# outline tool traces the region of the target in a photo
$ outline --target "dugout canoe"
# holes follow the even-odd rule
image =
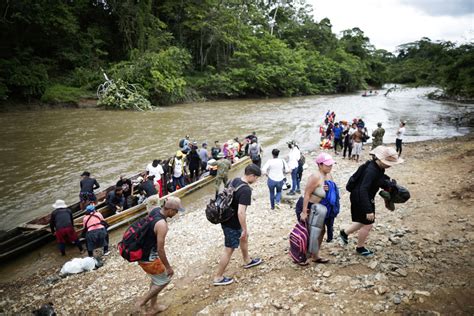
[[[108,231],[112,231],[122,226],[131,224],[136,220],[142,217],[147,213],[146,204],[142,203],[117,214],[112,215],[110,210],[106,206],[98,210],[103,215],[105,220],[109,224]],[[207,176],[184,187],[176,191],[170,193],[162,197],[162,199],[173,196],[181,198],[194,192],[212,183],[215,178],[214,176]],[[245,166],[251,163],[250,157],[246,156],[232,164],[232,170]],[[79,234],[82,230],[83,215],[82,217],[75,219],[74,224],[76,230]]]
[[[21,224],[10,230],[0,232],[0,263],[13,258],[52,240],[55,238],[50,231],[49,224],[51,216],[51,213],[49,213],[22,224]],[[96,194],[99,208],[104,207],[107,194],[116,187],[112,185],[101,191]],[[80,203],[77,202],[68,206],[71,210],[73,214],[73,218],[79,218],[84,215],[84,211],[80,209]],[[143,173],[139,173],[130,177],[131,181],[135,179]]]

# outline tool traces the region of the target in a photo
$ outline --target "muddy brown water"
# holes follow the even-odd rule
[[[224,142],[237,136],[242,137],[255,130],[263,145],[267,157],[273,147],[281,148],[283,157],[287,152],[285,142],[293,138],[300,143],[303,150],[316,149],[319,144],[319,126],[328,108],[336,112],[338,120],[350,120],[356,117],[364,118],[370,134],[379,121],[386,130],[385,142],[393,143],[399,120],[408,121],[405,141],[409,142],[467,134],[472,128],[474,106],[427,100],[422,96],[433,89],[427,88],[397,90],[385,98],[382,90],[377,97],[364,98],[358,94],[251,100],[238,100],[187,104],[161,108],[150,112],[135,112],[105,111],[97,108],[28,110],[8,110],[0,113],[0,166],[2,173],[0,180],[0,230],[5,230],[52,211],[51,205],[57,199],[64,199],[68,204],[78,201],[80,174],[85,170],[90,171],[103,187],[114,184],[121,174],[130,175],[142,170],[152,159],[170,157],[177,149],[179,139],[188,134],[199,143],[217,140]],[[40,258],[57,258],[53,243],[21,259],[18,264],[34,261]],[[204,196],[205,192],[201,192],[186,200],[191,205]]]

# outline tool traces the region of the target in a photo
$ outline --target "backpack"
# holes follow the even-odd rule
[[[225,222],[229,220],[235,213],[231,205],[234,197],[234,193],[244,186],[249,186],[246,182],[234,188],[231,184],[230,184],[224,188],[224,190],[217,195],[216,199],[211,199],[207,205],[205,210],[207,219],[213,224],[217,224]]]
[[[135,222],[129,226],[123,235],[122,241],[118,243],[117,247],[120,254],[124,259],[130,262],[134,262],[142,260],[148,258],[153,247],[153,243],[147,242],[146,238],[150,229],[153,229],[156,222],[162,218],[160,215],[151,216],[152,211],[149,215]]]
[[[363,165],[359,166],[359,167],[355,173],[350,177],[346,185],[346,189],[348,192],[352,192],[356,186],[362,175],[367,167],[370,163],[372,161],[368,160]]]
[[[249,151],[249,155],[253,162],[259,160],[260,148],[258,145],[256,146],[250,146]]]
[[[289,236],[289,240],[290,244],[289,254],[292,259],[294,263],[304,263],[307,259],[307,253],[309,237],[309,233],[305,223],[300,220],[295,226],[291,232]]]

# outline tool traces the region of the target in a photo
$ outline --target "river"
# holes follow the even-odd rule
[[[342,95],[250,100],[239,100],[186,104],[160,108],[151,112],[105,111],[97,108],[26,110],[8,110],[0,113],[1,134],[0,141],[0,166],[2,173],[0,180],[0,229],[5,230],[35,217],[52,211],[51,205],[57,199],[63,199],[68,204],[78,201],[80,174],[87,169],[103,187],[116,183],[120,174],[130,175],[144,169],[147,164],[156,158],[170,157],[177,149],[179,139],[188,134],[198,142],[219,140],[223,142],[236,136],[243,137],[254,130],[265,148],[285,148],[285,142],[293,138],[300,143],[303,150],[316,149],[319,143],[319,125],[328,109],[336,112],[338,120],[350,120],[356,117],[363,118],[370,132],[381,121],[386,131],[384,141],[394,143],[396,129],[400,120],[407,120],[406,142],[463,135],[472,130],[473,105],[465,105],[427,100],[422,96],[433,89],[426,88],[410,89],[392,92],[385,98],[382,90],[378,96],[363,98],[360,93]]]

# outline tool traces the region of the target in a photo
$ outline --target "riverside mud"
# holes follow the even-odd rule
[[[211,282],[222,247],[223,239],[220,226],[208,223],[204,215],[204,202],[198,209],[172,221],[169,232],[167,247],[170,261],[175,271],[172,283],[159,298],[171,308],[164,314],[212,314],[238,312],[261,313],[281,312],[286,314],[317,313],[330,313],[423,312],[438,312],[444,314],[472,314],[474,310],[472,301],[474,269],[473,230],[472,206],[474,201],[473,183],[474,165],[474,137],[470,135],[460,138],[407,144],[404,149],[405,164],[387,170],[387,174],[409,188],[413,198],[392,212],[384,209],[382,198],[376,197],[377,218],[375,227],[368,240],[368,246],[376,252],[371,260],[356,255],[354,237],[344,249],[337,242],[323,244],[322,255],[331,259],[330,265],[312,264],[307,267],[300,267],[292,263],[287,253],[289,233],[295,222],[294,208],[290,199],[280,210],[270,211],[267,188],[263,178],[254,188],[252,205],[248,208],[249,243],[250,253],[261,256],[265,261],[263,265],[247,270],[242,269],[241,255],[234,256],[226,273],[236,278],[236,283],[226,287],[212,287]],[[126,262],[114,251],[101,269],[85,274],[72,276],[53,283],[46,280],[59,271],[60,266],[39,271],[33,276],[2,284],[0,288],[1,293],[0,312],[28,312],[46,302],[53,302],[56,310],[61,314],[80,313],[131,313],[134,300],[146,291],[149,281],[140,267]],[[334,180],[342,187],[358,165],[336,156],[337,163],[333,169]],[[348,195],[342,188],[341,212],[335,223],[335,230],[351,222]],[[307,159],[311,171],[315,168],[312,159]],[[368,159],[368,145],[362,156]],[[310,174],[306,169],[304,179]]]

